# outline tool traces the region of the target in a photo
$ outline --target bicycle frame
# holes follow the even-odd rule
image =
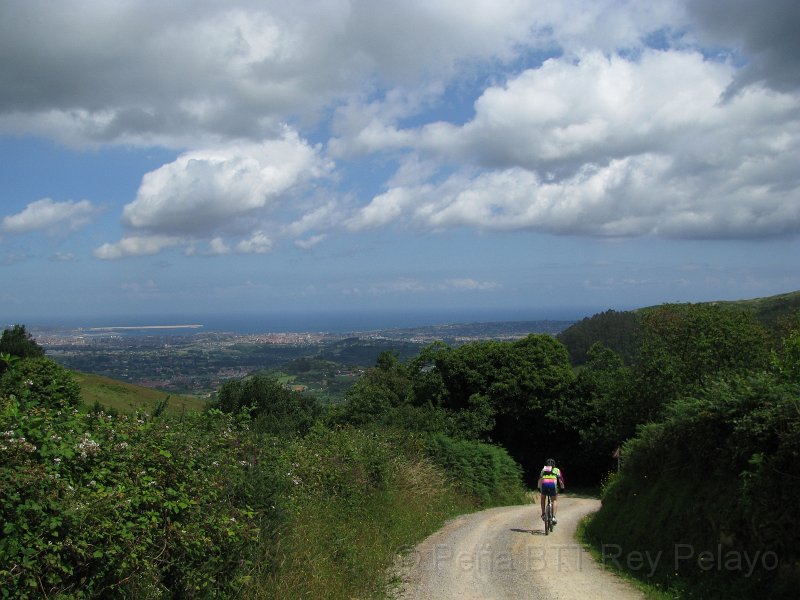
[[[544,523],[545,527],[545,535],[549,535],[549,534],[553,529],[553,520],[554,516],[553,511],[553,497],[548,495],[546,498],[545,515]]]

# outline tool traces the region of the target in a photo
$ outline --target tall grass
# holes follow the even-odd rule
[[[256,573],[243,593],[245,598],[283,598],[338,599],[386,597],[392,583],[391,564],[400,551],[413,545],[437,529],[447,518],[476,509],[476,500],[455,488],[441,468],[414,452],[409,445],[379,435],[351,430],[324,434],[297,442],[289,459],[294,468],[292,476],[298,481],[287,521],[276,541],[274,552],[278,559],[268,572]],[[328,477],[332,468],[340,486],[315,485],[315,477]],[[300,461],[309,456],[313,457],[319,470],[316,474]]]

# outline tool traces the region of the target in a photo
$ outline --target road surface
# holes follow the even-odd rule
[[[577,525],[585,515],[599,509],[599,500],[563,496],[559,499],[558,524],[550,536],[545,535],[538,504],[497,508],[459,517],[451,521],[402,558],[400,568],[402,587],[398,594],[399,600],[492,600],[529,598],[546,600],[587,599],[640,599],[644,596],[631,586],[596,564],[589,554],[573,539]]]

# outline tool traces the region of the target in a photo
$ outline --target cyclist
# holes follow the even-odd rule
[[[541,494],[541,506],[542,520],[545,520],[545,511],[546,497],[550,495],[553,499],[552,501],[553,507],[553,524],[557,523],[556,517],[557,511],[557,494],[565,488],[565,483],[561,470],[557,467],[554,459],[551,458],[546,461],[545,465],[541,471],[537,486]]]

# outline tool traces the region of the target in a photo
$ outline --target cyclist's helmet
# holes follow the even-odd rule
[[[546,466],[548,466],[555,467],[556,463],[554,459],[550,458],[546,460]]]

